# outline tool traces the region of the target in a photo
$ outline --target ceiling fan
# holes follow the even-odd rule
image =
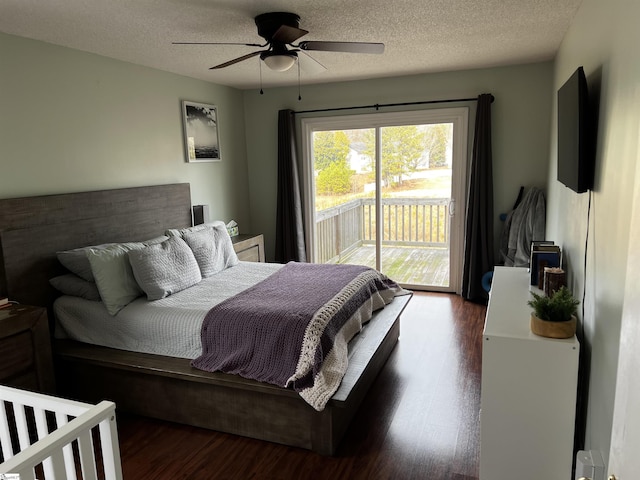
[[[315,51],[324,51],[358,53],[380,54],[384,52],[384,43],[356,42],[310,41],[303,41],[293,45],[295,41],[307,34],[307,30],[299,28],[300,17],[296,14],[285,12],[271,12],[258,15],[255,19],[259,35],[265,39],[266,44],[248,43],[204,42],[173,42],[173,44],[240,45],[267,48],[263,50],[258,50],[212,67],[212,70],[224,68],[259,55],[261,60],[271,69],[277,71],[286,71],[294,65],[298,56],[298,52]]]

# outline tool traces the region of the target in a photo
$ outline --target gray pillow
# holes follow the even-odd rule
[[[99,245],[83,247],[64,251],[57,252],[57,257],[60,263],[68,270],[86,281],[94,282],[95,281],[89,260],[86,253],[91,249],[95,250],[102,249],[115,245],[115,243],[107,243]],[[145,245],[160,243],[169,237],[163,235],[141,242]]]
[[[104,248],[90,248],[87,253],[93,275],[102,300],[110,314],[114,315],[133,300],[143,293],[135,280],[127,255],[129,251],[145,248],[143,243],[123,243],[108,246]]]
[[[50,284],[57,290],[63,294],[73,296],[79,297],[94,301],[100,301],[101,299],[97,286],[94,282],[90,282],[73,274],[64,274],[50,279]]]
[[[86,281],[95,282],[90,263],[87,256],[87,252],[91,249],[101,249],[115,244],[101,244],[103,245],[90,246],[57,252],[57,257],[60,263],[68,270]]]
[[[139,250],[133,250],[128,253],[129,260],[136,280],[138,284],[146,294],[148,300],[157,300],[187,288],[200,282],[202,278],[198,264],[190,248],[180,237],[172,237],[159,244],[151,245]]]
[[[219,221],[219,225],[194,231],[187,231],[182,235],[185,241],[192,250],[201,272],[203,279],[228,268],[238,264],[238,259],[231,240],[227,230],[223,223]]]

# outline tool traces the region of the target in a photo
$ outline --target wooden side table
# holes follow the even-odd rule
[[[55,393],[55,385],[47,311],[45,308],[22,305],[12,305],[0,309],[0,383],[19,388],[47,393]]]
[[[264,242],[264,238],[262,234],[254,235],[256,234],[240,234],[235,236],[231,237],[235,251],[240,261],[259,262],[265,262]]]

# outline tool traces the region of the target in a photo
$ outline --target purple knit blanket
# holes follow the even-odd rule
[[[348,265],[313,264],[290,262],[261,282],[213,307],[207,314],[202,325],[202,355],[191,362],[194,367],[208,371],[219,371],[285,387],[290,387],[299,392],[309,390],[313,399],[318,396],[313,387],[324,389],[324,383],[331,383],[329,389],[334,391],[320,393],[323,400],[310,404],[320,411],[340,384],[333,381],[327,382],[322,369],[327,357],[336,364],[334,345],[337,337],[343,342],[346,356],[346,344],[370,317],[371,311],[387,304],[400,289],[397,284],[379,272],[367,267]],[[337,364],[346,364],[346,357],[337,360]],[[364,316],[359,313],[368,309]],[[355,332],[345,334],[346,330]]]

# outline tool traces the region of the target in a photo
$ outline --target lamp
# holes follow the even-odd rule
[[[282,72],[290,69],[295,63],[297,56],[296,52],[275,52],[270,51],[261,53],[261,58],[268,67],[272,70]]]

